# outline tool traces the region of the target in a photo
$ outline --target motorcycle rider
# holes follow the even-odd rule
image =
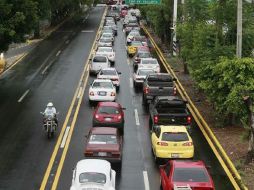
[[[43,114],[44,115],[44,119],[43,122],[45,127],[47,116],[48,115],[52,115],[54,116],[54,120],[57,127],[58,125],[58,120],[56,114],[57,114],[56,109],[53,104],[54,103],[50,102],[47,104],[47,106]]]

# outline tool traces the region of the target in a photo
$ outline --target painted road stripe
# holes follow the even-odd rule
[[[64,136],[62,142],[60,146],[60,148],[64,148],[64,146],[65,146],[68,135],[69,134],[70,126],[66,126],[68,127],[66,128]]]
[[[18,101],[19,103],[22,102],[22,101],[29,92],[31,90],[27,90],[20,98]]]
[[[93,33],[95,31],[93,30],[83,30],[80,32],[85,33]]]
[[[149,183],[149,181],[147,171],[143,171],[143,175],[144,179],[145,190],[150,190]]]
[[[64,43],[67,44],[71,41],[68,40]]]
[[[49,66],[50,65],[47,65],[44,70],[43,70],[41,74],[44,75],[47,70]]]
[[[133,82],[132,78],[129,78],[130,84],[130,88],[133,88]]]
[[[59,50],[56,55],[56,57],[60,55],[61,51],[62,50]]]
[[[138,113],[137,109],[134,110],[135,116],[136,125],[140,125],[138,114]]]
[[[80,98],[83,88],[81,87],[80,86],[79,91],[77,98],[78,100]]]

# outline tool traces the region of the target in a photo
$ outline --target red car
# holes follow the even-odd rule
[[[121,163],[122,157],[122,144],[123,144],[122,140],[122,136],[120,136],[119,131],[118,129],[109,127],[93,127],[95,128],[91,128],[87,137],[87,140],[86,145],[84,150],[84,154],[86,158],[95,158],[107,160],[110,162],[115,163]]]
[[[124,129],[124,114],[123,110],[125,110],[119,103],[113,102],[99,102],[94,112],[93,117],[93,127],[103,126],[103,127],[107,126],[119,128],[123,135]]]
[[[123,18],[128,14],[128,10],[122,9],[120,13],[120,17]]]
[[[214,184],[212,179],[206,168],[206,167],[203,161],[185,161],[175,160],[171,160],[166,163],[166,164],[161,166],[160,168],[161,184],[161,189],[164,190],[172,190],[174,189],[174,185],[177,186],[189,186],[194,190],[215,190]]]

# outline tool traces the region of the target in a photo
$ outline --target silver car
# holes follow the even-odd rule
[[[109,68],[110,66],[110,62],[107,57],[108,56],[100,55],[96,55],[92,58],[90,66],[90,72],[91,74],[95,74],[99,73],[100,70],[105,68]]]

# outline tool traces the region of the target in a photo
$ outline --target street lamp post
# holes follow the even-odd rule
[[[177,15],[177,2],[179,1],[175,0],[174,0],[174,4],[173,15],[173,27],[172,25],[173,33],[173,44],[172,42],[173,48],[173,56],[176,56],[177,55],[176,50],[177,46],[176,48],[176,29]]]
[[[242,0],[238,0],[237,11],[237,40],[236,55],[237,58],[241,58],[242,56]]]

